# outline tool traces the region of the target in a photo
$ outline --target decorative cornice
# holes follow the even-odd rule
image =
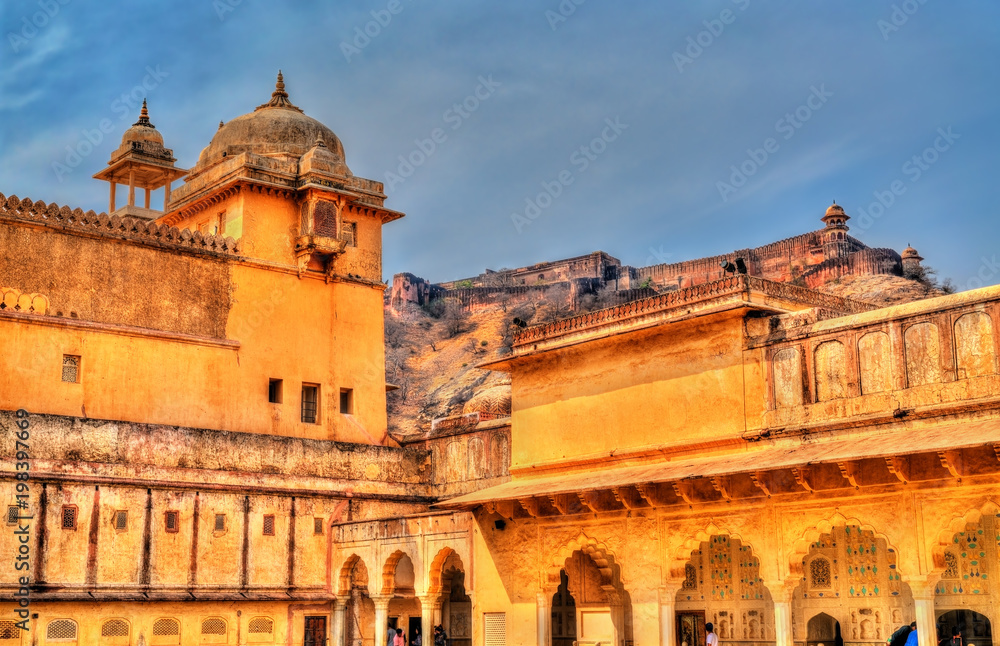
[[[627,303],[614,307],[545,324],[530,327],[515,333],[514,347],[550,338],[624,322],[642,316],[664,312],[681,306],[693,304],[721,297],[745,294],[748,301],[750,292],[757,292],[769,297],[785,299],[846,314],[858,313],[879,309],[876,305],[827,294],[785,283],[780,283],[746,275],[735,275],[720,280]]]

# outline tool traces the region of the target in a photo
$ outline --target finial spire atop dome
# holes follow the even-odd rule
[[[143,126],[151,128],[156,128],[151,123],[149,118],[146,99],[144,98],[139,118],[137,122],[132,125],[135,126]]]
[[[279,69],[275,88],[270,101],[257,107],[255,111],[271,107],[291,109],[303,112],[302,110],[290,102],[288,93],[286,91],[282,73]]]

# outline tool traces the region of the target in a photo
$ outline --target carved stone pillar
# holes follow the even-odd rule
[[[765,584],[772,596],[774,608],[774,625],[776,646],[793,646],[792,605],[793,588],[782,583],[776,584]]]
[[[661,587],[659,596],[660,610],[660,642],[661,646],[674,646],[676,643],[676,598],[677,592],[680,588],[680,582],[675,587],[674,585]]]
[[[425,646],[433,646],[433,630],[436,622],[441,610],[441,598],[440,594],[433,594],[420,597],[421,607],[421,632],[422,644]]]
[[[551,603],[552,595],[544,589],[536,594],[537,624],[537,646],[551,646]]]
[[[347,600],[342,598],[338,598],[334,600],[333,617],[333,623],[331,635],[331,646],[346,646],[345,641],[346,613]]]
[[[374,642],[375,646],[381,646],[381,644],[387,642],[388,630],[388,608],[391,597],[377,596],[372,596],[375,607],[375,615]]]

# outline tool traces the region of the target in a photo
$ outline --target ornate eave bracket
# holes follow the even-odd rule
[[[297,237],[295,244],[295,251],[299,277],[306,269],[310,260],[314,259],[322,263],[328,281],[332,277],[334,269],[334,263],[337,256],[343,253],[347,245],[347,241],[343,239],[312,235]]]

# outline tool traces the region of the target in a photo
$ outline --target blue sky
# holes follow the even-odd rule
[[[387,182],[388,206],[408,215],[385,228],[385,278],[404,270],[439,281],[602,249],[633,265],[688,259],[753,246],[812,230],[833,198],[854,218],[852,234],[873,246],[916,247],[931,265],[962,288],[1000,283],[1000,220],[994,212],[1000,105],[996,69],[1000,54],[1000,3],[932,0],[796,1],[734,0],[611,3],[604,0],[542,0],[530,2],[383,0],[277,3],[254,0],[89,3],[82,0],[37,0],[0,3],[0,192],[98,210],[107,209],[107,186],[90,176],[101,169],[138,111],[127,95],[145,81],[152,119],[183,167],[192,167],[220,122],[250,111],[268,99],[280,67],[293,102],[339,134],[354,174]],[[66,173],[54,168],[105,120],[114,128]],[[437,128],[443,130],[429,155],[416,153]],[[400,169],[400,156],[420,162]]]

